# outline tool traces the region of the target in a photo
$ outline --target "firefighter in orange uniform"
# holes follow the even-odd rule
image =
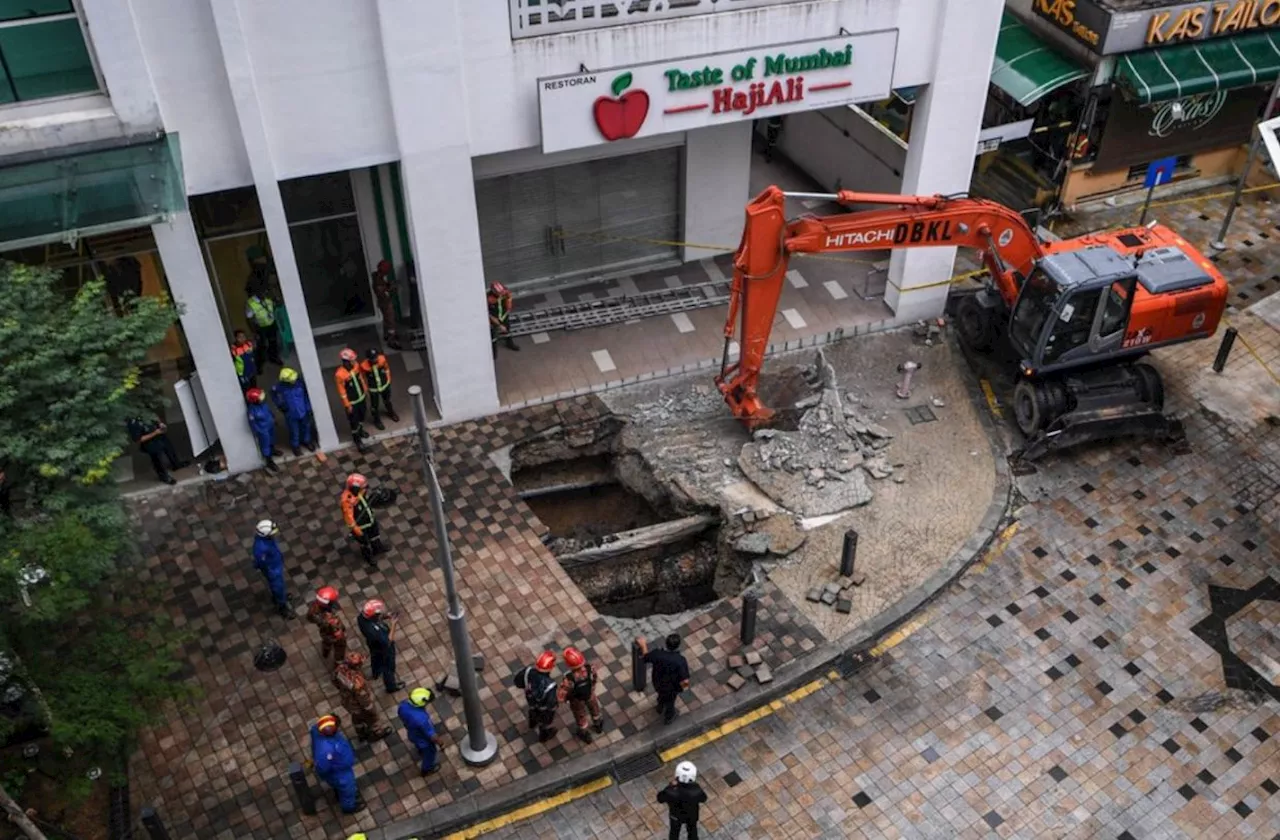
[[[335,383],[348,418],[354,442],[358,450],[364,451],[365,441],[369,436],[363,426],[368,400],[368,384],[358,359],[358,354],[350,348],[344,348],[340,353],[341,363],[334,375]]]
[[[370,412],[374,426],[379,429],[385,429],[379,414],[384,413],[395,423],[400,419],[391,402],[391,370],[386,356],[377,348],[372,348],[367,351],[366,360],[362,362],[361,369],[369,386],[369,398]]]
[[[380,530],[371,506],[366,497],[368,483],[365,475],[354,473],[348,477],[341,499],[341,506],[344,520],[352,536],[360,545],[362,555],[371,568],[375,565],[373,556],[388,551],[380,536]]]

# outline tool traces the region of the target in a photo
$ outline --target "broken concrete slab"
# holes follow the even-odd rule
[[[866,579],[865,573],[859,570],[855,570],[854,574],[850,577],[850,581],[853,586],[856,587],[862,586]]]
[[[745,658],[746,664],[753,666],[758,666],[762,663],[763,659],[762,655],[758,652],[753,650],[746,653]]]
[[[758,556],[767,555],[770,551],[771,540],[769,535],[765,533],[752,532],[743,535],[734,541],[733,548],[740,553]]]
[[[730,670],[735,670],[743,666],[746,662],[745,657],[735,654],[728,657],[728,666]]]
[[[747,665],[743,665],[736,669],[736,673],[740,675],[745,679],[750,679],[755,672],[755,669]]]
[[[806,594],[806,600],[817,603],[821,601],[823,590],[821,587],[812,587]]]
[[[831,583],[827,583],[824,587],[824,592],[834,595],[838,595],[842,588],[841,582],[833,582]]]
[[[820,489],[809,481],[820,481],[816,473],[809,476],[791,471],[786,465],[792,463],[792,456],[777,449],[767,450],[759,443],[747,443],[739,458],[739,466],[743,473],[767,495],[783,507],[804,517],[820,516],[867,504],[872,500],[873,495],[866,482],[865,476],[858,472],[848,472],[840,476],[845,480],[825,482]],[[821,475],[825,478],[825,469]]]
[[[850,614],[852,610],[852,600],[848,599],[839,599],[837,602],[836,611],[842,614]]]
[[[824,591],[821,597],[821,602],[829,606],[834,604],[837,598],[837,593],[829,591]]]
[[[760,684],[766,684],[773,681],[774,678],[771,669],[766,665],[762,665],[755,671],[755,676]]]
[[[746,685],[747,680],[735,672],[728,677],[727,684],[731,690],[736,691]]]

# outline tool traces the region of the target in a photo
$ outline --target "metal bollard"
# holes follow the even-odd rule
[[[301,764],[297,762],[291,762],[288,769],[288,775],[303,814],[310,816],[317,813],[315,796]]]
[[[752,592],[748,592],[743,596],[740,635],[740,640],[743,645],[749,645],[754,641],[756,633],[756,625],[759,596]]]
[[[632,649],[632,673],[633,689],[636,693],[645,691],[646,685],[646,667],[642,653],[638,642],[633,642]]]
[[[147,806],[142,809],[140,815],[141,821],[146,829],[151,840],[171,840],[171,837],[158,814],[153,807]]]
[[[1229,327],[1225,332],[1213,365],[1214,372],[1220,374],[1224,369],[1238,333],[1234,327]]]
[[[844,577],[852,577],[854,573],[854,568],[858,539],[858,535],[856,530],[850,529],[845,532],[844,536],[840,567],[840,575]]]
[[[897,389],[897,397],[901,399],[906,399],[910,398],[911,381],[913,374],[923,366],[913,361],[908,361],[898,366],[898,371],[904,375]]]

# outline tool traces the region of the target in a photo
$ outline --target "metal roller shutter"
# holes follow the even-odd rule
[[[680,234],[680,149],[676,147],[481,180],[476,183],[477,206],[486,279],[524,290],[562,285],[579,280],[640,270],[678,261],[678,248],[673,244]]]

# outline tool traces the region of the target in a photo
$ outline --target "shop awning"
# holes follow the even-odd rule
[[[9,156],[0,163],[0,249],[6,250],[75,239],[153,224],[186,207],[186,201],[177,134],[105,141]]]
[[[1030,106],[1047,94],[1065,85],[1089,75],[1089,71],[1063,57],[1042,41],[1015,17],[1006,11],[1003,17],[996,47],[996,54],[990,82],[1007,93],[1022,106]]]
[[[1141,104],[1172,100],[1197,94],[1272,83],[1280,73],[1280,33],[1266,32],[1125,54],[1117,63],[1117,83]]]

